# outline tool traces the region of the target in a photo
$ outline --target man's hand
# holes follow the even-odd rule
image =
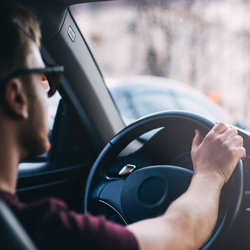
[[[213,178],[219,176],[223,178],[224,183],[227,182],[230,177],[236,166],[238,161],[245,158],[246,154],[245,148],[243,146],[243,138],[238,135],[238,131],[234,128],[230,128],[223,123],[217,123],[213,128],[202,141],[202,137],[200,131],[196,130],[195,131],[196,134],[193,140],[192,147],[191,155],[192,157],[194,170],[196,175],[204,175],[209,178],[210,176]]]

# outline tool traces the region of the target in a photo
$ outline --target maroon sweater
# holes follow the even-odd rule
[[[79,214],[73,211],[70,211],[65,203],[59,200],[52,198],[44,199],[27,204],[20,202],[16,196],[6,192],[0,191],[0,197],[8,205],[31,237],[38,248],[48,250],[53,249],[61,249],[102,250],[138,250],[138,245],[136,239],[132,233],[123,226],[107,221],[103,216],[95,217],[90,214]]]

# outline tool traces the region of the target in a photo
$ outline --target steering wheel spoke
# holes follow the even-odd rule
[[[121,202],[121,196],[122,190],[124,186],[125,180],[126,182],[126,177],[121,177],[123,178],[112,179],[108,181],[102,190],[99,196],[99,201],[105,202],[105,203],[109,205],[113,208],[121,215],[126,222],[125,217],[122,207]]]

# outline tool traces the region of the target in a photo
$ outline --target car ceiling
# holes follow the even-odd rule
[[[96,2],[98,1],[84,0],[30,0],[11,0],[12,2],[19,3],[32,9],[33,11],[38,17],[41,21],[41,26],[43,37],[42,35],[43,39],[42,43],[48,41],[54,37],[60,30],[64,20],[66,11],[69,6],[75,4],[92,2]],[[107,0],[100,0],[97,2],[105,1]]]

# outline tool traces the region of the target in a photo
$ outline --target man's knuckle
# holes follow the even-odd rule
[[[231,142],[227,140],[228,141],[224,141],[222,147],[223,145],[224,149],[229,150],[231,146]]]
[[[243,144],[243,138],[241,136],[237,136],[237,140],[241,143]]]
[[[231,148],[230,149],[230,144],[227,142],[226,142],[221,145],[223,146],[221,146],[223,151],[226,152],[230,152]]]
[[[235,136],[231,138],[229,139],[231,140],[228,140],[230,144],[234,145],[243,146],[243,138],[240,136]]]
[[[216,142],[220,144],[221,144],[225,141],[224,140],[222,136],[218,136],[216,139]]]
[[[236,158],[234,157],[238,156],[238,150],[237,152],[236,148],[230,148],[229,150],[229,154],[231,158]]]
[[[218,124],[217,122],[217,127],[224,128],[228,128],[228,127],[225,123],[219,122]]]
[[[219,122],[218,122],[216,126],[223,126],[224,124],[225,123]]]
[[[231,128],[232,132],[236,135],[238,135],[238,130],[235,128]]]
[[[241,147],[240,150],[241,154],[244,156],[246,155],[246,149],[243,147]]]

